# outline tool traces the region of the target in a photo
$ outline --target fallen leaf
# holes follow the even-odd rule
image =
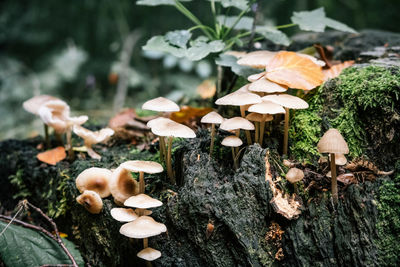
[[[316,64],[308,58],[301,56],[294,52],[282,51],[277,53],[273,59],[269,63],[266,68],[266,77],[270,80],[277,83],[286,85],[291,88],[301,89],[306,90],[310,90],[323,83],[323,74],[320,66]]]
[[[200,96],[202,99],[206,99],[210,98],[214,96],[216,92],[216,86],[214,81],[210,80],[204,80],[197,88],[197,92]]]
[[[60,161],[61,161],[66,158],[66,155],[65,148],[61,146],[60,146],[53,149],[37,154],[37,159],[41,161],[50,165],[55,165]]]
[[[214,110],[211,108],[197,108],[189,106],[183,106],[180,111],[171,113],[170,115],[170,119],[176,121],[174,122],[190,124],[192,120],[193,121],[203,116]]]
[[[326,81],[329,79],[335,78],[336,77],[340,75],[340,74],[343,70],[344,69],[354,64],[354,61],[353,60],[349,61],[345,61],[342,63],[334,65],[331,68],[324,70],[323,69],[324,81]]]
[[[110,128],[114,129],[119,127],[123,127],[131,121],[135,119],[136,117],[136,113],[134,109],[130,108],[129,109],[125,109],[120,112],[117,114],[112,118],[110,120],[108,124]]]

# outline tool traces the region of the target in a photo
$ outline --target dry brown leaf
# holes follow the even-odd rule
[[[344,69],[354,64],[354,61],[352,60],[350,61],[345,61],[342,63],[334,65],[330,68],[326,70],[323,70],[324,80],[325,81],[327,81],[329,79],[335,78],[336,77],[340,75],[340,74],[343,70]]]
[[[216,92],[216,86],[214,81],[210,80],[204,80],[197,88],[197,92],[200,96],[202,99],[206,99],[210,98],[214,96]]]
[[[204,116],[213,110],[212,108],[196,108],[188,106],[183,106],[180,111],[171,113],[170,115],[170,119],[176,121],[174,122],[190,124],[191,121]]]
[[[307,58],[300,56],[296,52],[281,51],[271,60],[267,66],[266,71],[266,77],[270,80],[277,83],[286,85],[289,87],[293,88],[306,90],[310,90],[323,83],[323,74],[320,66],[316,64],[311,60]]]
[[[61,146],[60,146],[53,149],[37,154],[37,159],[50,165],[55,165],[60,161],[61,161],[66,158],[66,155],[65,148]]]
[[[119,127],[123,127],[131,121],[135,119],[136,117],[136,113],[134,109],[130,108],[123,110],[117,114],[112,118],[110,120],[108,124],[110,128],[114,129]]]

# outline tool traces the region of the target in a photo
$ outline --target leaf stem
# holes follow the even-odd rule
[[[247,8],[241,12],[233,24],[225,33],[222,37],[222,39],[226,38],[229,34],[240,21],[244,15],[245,14],[249,11],[250,8],[249,7]]]
[[[291,24],[286,24],[277,26],[274,28],[279,29],[280,29],[292,27],[298,25],[294,23],[289,23]]]

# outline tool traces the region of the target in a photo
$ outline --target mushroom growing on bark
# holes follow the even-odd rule
[[[114,133],[114,131],[110,128],[106,128],[102,129],[99,131],[91,131],[81,126],[77,125],[76,124],[73,128],[74,133],[79,136],[84,140],[84,144],[90,157],[96,159],[101,159],[101,156],[92,149],[92,146],[95,144],[107,141]]]
[[[304,177],[304,172],[301,170],[297,168],[290,168],[287,174],[286,173],[286,178],[292,185],[293,183],[294,189],[294,191],[297,195],[298,193],[298,191],[297,182],[301,181]]]
[[[227,136],[229,137],[225,137],[221,143],[224,147],[225,146],[231,147],[232,151],[232,155],[234,163],[234,168],[236,169],[238,168],[237,159],[237,154],[235,151],[235,149],[243,144],[242,140],[238,137],[234,136]]]
[[[127,208],[114,208],[110,210],[111,216],[116,220],[122,222],[129,222],[133,221],[139,217],[135,212],[133,209]]]
[[[262,138],[260,141],[260,136],[263,136],[260,131],[261,123],[264,123],[263,126],[264,124],[263,128],[265,128],[265,122],[274,120],[273,119],[273,116],[268,114],[267,115],[254,112],[250,112],[246,117],[247,120],[254,122],[255,126],[255,143],[259,143],[261,146],[262,140]]]
[[[213,149],[214,144],[215,128],[215,124],[221,124],[224,120],[224,118],[216,112],[212,111],[204,116],[201,120],[201,123],[206,123],[211,124],[211,133],[210,152],[210,156],[211,156]]]
[[[335,204],[338,202],[337,177],[336,170],[336,165],[335,154],[348,154],[349,150],[348,146],[346,142],[340,133],[337,129],[331,128],[323,135],[318,144],[317,147],[319,153],[329,153],[330,155],[331,177],[332,197]]]
[[[80,173],[77,177],[75,182],[77,188],[81,193],[86,190],[96,191],[100,196],[102,198],[108,197],[110,195],[109,184],[112,174],[110,170],[103,168],[92,167],[92,168],[87,169]]]
[[[83,193],[76,198],[76,201],[83,206],[84,206],[86,210],[93,214],[97,214],[100,213],[103,207],[103,203],[102,200],[100,196],[97,192],[89,190],[85,190]]]
[[[132,175],[130,171],[125,169],[121,165],[115,170],[113,172],[110,181],[109,185],[110,191],[113,197],[115,202],[119,205],[123,205],[124,201],[130,197],[139,194],[139,185]]]

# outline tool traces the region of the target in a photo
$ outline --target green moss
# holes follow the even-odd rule
[[[31,194],[25,184],[24,179],[24,170],[22,169],[18,169],[15,175],[11,175],[9,178],[11,184],[18,188],[18,193],[14,195],[13,196],[14,199],[25,198],[29,197]]]

